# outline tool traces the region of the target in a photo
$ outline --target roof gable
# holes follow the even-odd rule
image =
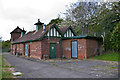
[[[47,36],[54,37],[52,36],[57,37],[62,37],[62,32],[61,31],[56,24],[53,24],[50,28],[49,26],[49,30],[46,32],[45,36],[46,36],[49,37]]]
[[[66,27],[60,28],[61,32],[62,30],[63,36],[67,31],[68,30],[70,29],[76,37],[75,31],[72,29],[71,25]]]
[[[47,32],[51,29],[53,28],[57,28],[56,29],[62,36],[62,32],[61,31],[56,24],[53,24],[50,28],[49,26],[49,30]]]
[[[69,26],[65,27],[60,28],[60,29],[62,32],[63,35],[66,31],[68,27],[71,27]]]
[[[19,33],[23,31],[22,29],[17,26],[17,28],[16,28],[9,34],[14,33]]]

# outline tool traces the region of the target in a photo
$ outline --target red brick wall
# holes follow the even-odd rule
[[[87,39],[87,58],[97,55],[98,55],[97,51],[98,47],[98,40],[92,39]],[[102,54],[102,44],[100,44],[100,54]]]
[[[96,51],[98,47],[98,41],[94,39],[70,39],[62,40],[62,45],[61,43],[61,39],[59,38],[50,38],[48,41],[48,38],[44,38],[44,39],[40,41],[30,42],[27,43],[27,56],[28,56],[40,59],[44,58],[43,57],[43,55],[47,54],[49,59],[50,51],[50,43],[56,43],[56,58],[58,58],[62,57],[62,56],[67,58],[71,58],[71,41],[77,41],[77,45],[78,59],[82,59],[94,56],[96,53]],[[17,47],[16,52],[22,53],[23,56],[25,53],[25,42],[24,44],[22,43],[20,44],[14,44],[13,47],[13,52],[15,55],[15,47],[16,49]],[[100,45],[100,54],[102,54],[102,45]]]
[[[17,39],[21,36],[21,33],[12,33],[11,36],[11,51],[10,51],[12,54],[12,42]]]
[[[21,36],[21,33],[12,33],[11,36],[11,40],[13,41],[17,39]]]
[[[41,51],[41,41],[34,41],[36,42],[32,42],[28,43],[28,47],[27,45],[28,49],[28,53],[30,53],[30,57],[41,59],[41,54],[42,56]]]
[[[10,46],[12,46],[11,49],[12,54],[15,54],[15,52],[24,54],[24,44],[22,43],[20,44],[14,44]],[[15,51],[15,49],[16,49],[16,50]]]
[[[17,51],[15,52],[19,53],[19,49],[20,45],[19,47],[20,44],[16,44],[17,46]]]
[[[61,38],[49,38],[49,41],[48,38],[45,38],[41,41],[42,45],[41,43],[42,53],[42,57],[43,59],[43,55],[47,54],[49,59],[50,52],[50,48],[48,47],[50,47],[50,43],[56,43],[56,58],[60,58],[62,55],[61,56],[62,51],[61,46],[61,41],[60,43]]]
[[[66,39],[68,40],[63,40],[62,43],[63,52],[63,56],[67,58],[71,58],[71,41],[77,41],[77,49],[78,55],[78,59],[82,59],[86,58],[86,39]]]
[[[86,59],[86,39],[77,39],[78,44],[77,42],[78,46],[78,59]]]
[[[70,39],[68,40],[62,40],[62,48],[63,52],[61,53],[63,53],[63,57],[70,58],[71,58],[71,40]]]
[[[20,47],[19,53],[23,53],[21,54],[24,55],[24,44],[22,43],[21,42]]]
[[[27,56],[36,58],[41,59],[41,41],[37,41],[33,42],[29,42],[25,43],[15,44],[13,46],[13,52],[15,55],[15,48],[17,48],[16,51],[18,53],[22,53],[22,55],[25,55],[25,44],[27,44]]]
[[[13,50],[12,53],[15,54],[16,45],[14,43],[12,50]]]

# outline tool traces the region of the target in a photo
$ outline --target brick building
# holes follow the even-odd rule
[[[36,30],[26,33],[26,32],[23,28],[23,30],[18,27],[11,32],[11,53],[16,55],[18,53],[24,56],[36,58],[41,59],[45,58],[43,57],[50,58],[59,58],[63,57],[70,58],[75,58],[82,59],[94,56],[102,53],[102,38],[93,37],[87,36],[76,36],[75,32],[74,31],[71,26],[60,28],[55,24],[51,24],[47,26],[43,26],[45,25],[39,21],[39,18],[37,23],[35,23],[36,27]]]

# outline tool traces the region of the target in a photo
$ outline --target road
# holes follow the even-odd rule
[[[18,57],[17,56],[5,53],[3,53],[3,54],[5,58],[11,65],[12,66],[16,67],[15,68],[15,71],[18,71],[23,73],[23,75],[19,77],[22,78],[98,78],[98,76],[94,76],[90,74],[87,74],[87,72],[81,72],[74,70],[69,69],[56,66],[52,64],[52,65],[48,63],[39,61],[34,61],[28,60],[24,58]],[[109,77],[111,76],[107,76],[105,77]]]

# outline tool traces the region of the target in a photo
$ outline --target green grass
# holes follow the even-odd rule
[[[94,68],[101,67],[98,65],[94,66],[92,67]]]
[[[13,78],[13,74],[9,71],[3,71],[2,74],[2,78]]]
[[[110,61],[118,61],[118,59],[119,53],[114,52],[110,52],[108,53],[107,53],[97,56],[90,58],[91,59],[103,60]]]
[[[1,54],[0,56],[0,78],[11,78],[16,77],[11,73],[13,72],[9,69],[14,67],[12,66],[10,66],[10,64],[4,60],[4,56],[3,58]],[[1,68],[2,68],[2,69],[1,70]]]
[[[116,67],[111,67],[108,69],[116,69]]]
[[[6,66],[2,66],[5,68],[14,68],[14,66],[4,65]]]
[[[53,62],[52,66],[56,66],[55,62],[54,64]]]
[[[2,79],[2,56],[0,51],[0,80]]]

